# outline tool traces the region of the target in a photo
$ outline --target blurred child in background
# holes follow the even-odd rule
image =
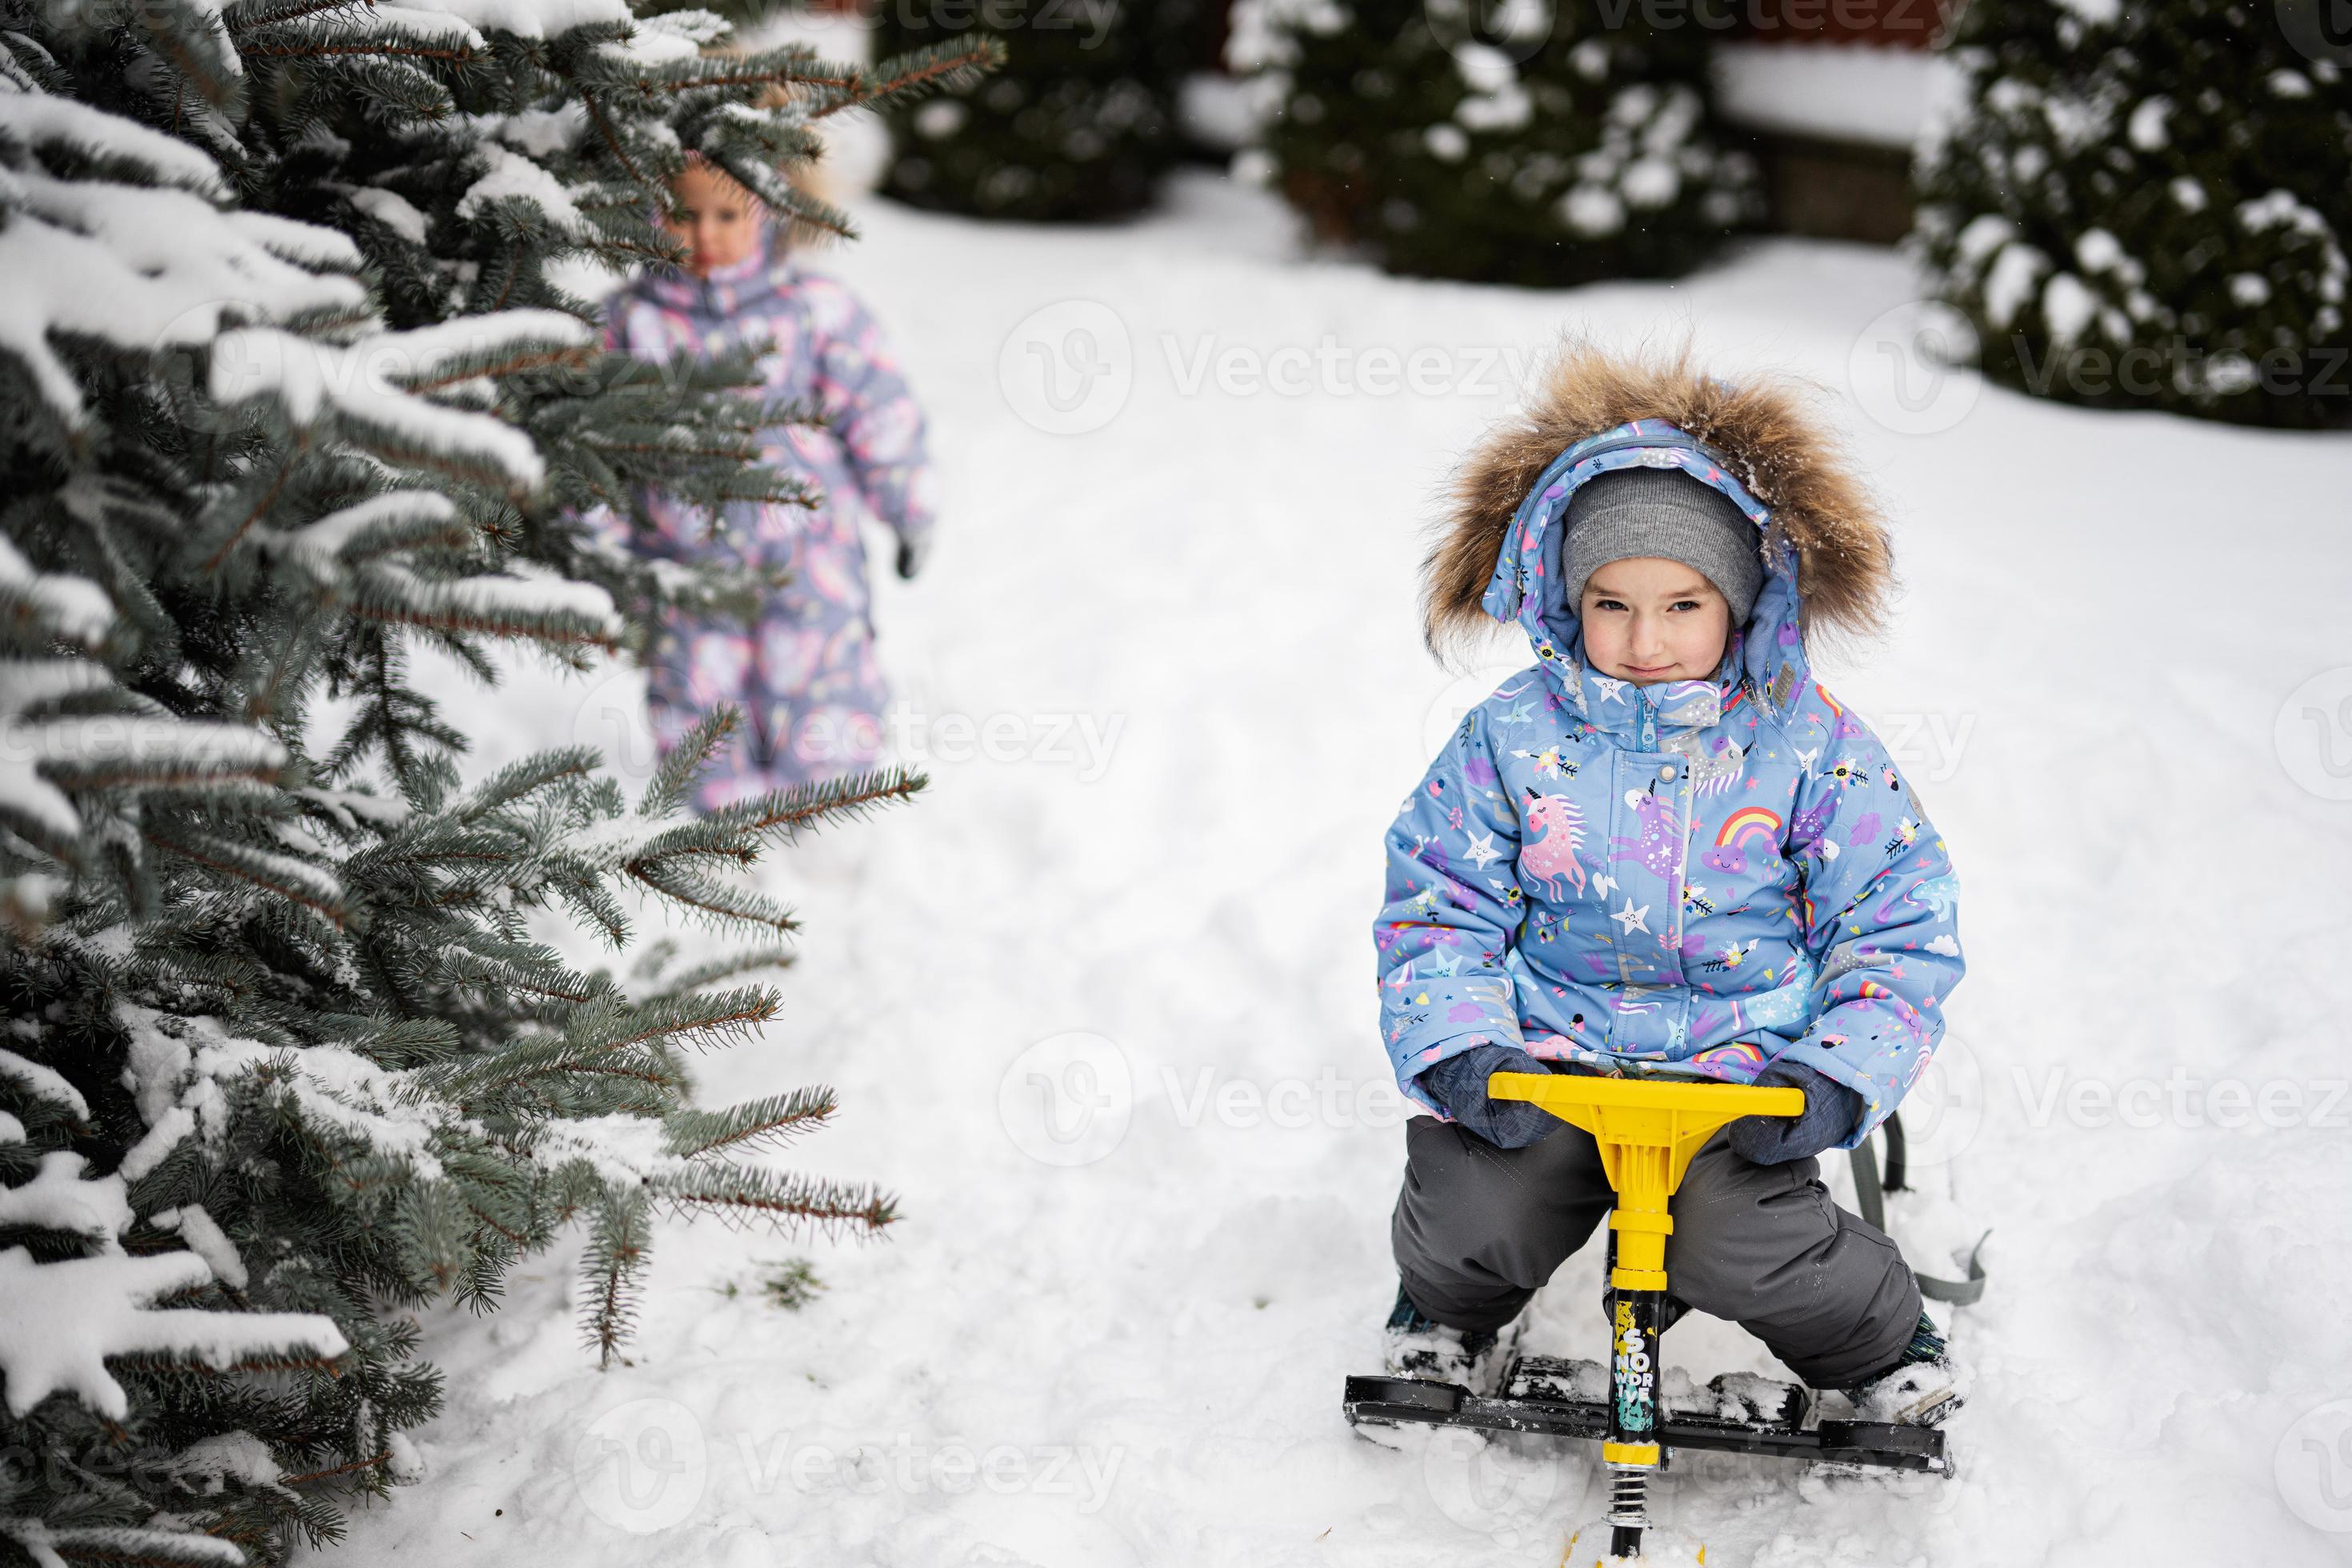
[[[702,512],[659,494],[650,500],[655,527],[633,541],[639,552],[675,560],[790,570],[792,582],[765,599],[750,623],[666,611],[650,658],[649,704],[656,740],[667,752],[706,710],[730,702],[743,710],[747,730],[703,778],[695,800],[702,810],[772,790],[828,780],[876,764],[887,692],[877,662],[861,520],[873,514],[896,534],[898,574],[911,579],[922,565],[934,526],[923,419],[877,325],[859,300],[840,281],[809,268],[790,247],[788,231],[745,188],[716,167],[693,158],[673,188],[679,212],[667,226],[691,254],[685,272],[647,271],[615,295],[607,309],[607,346],[654,363],[748,345],[758,351],[769,396],[820,407],[828,426],[780,426],[761,433],[764,461],[804,479],[821,494],[814,507],[738,502],[725,508],[723,532]]]

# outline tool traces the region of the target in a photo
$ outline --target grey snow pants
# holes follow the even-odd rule
[[[1720,1131],[1696,1152],[1670,1207],[1675,1226],[1665,1248],[1670,1293],[1692,1309],[1740,1323],[1811,1387],[1844,1387],[1888,1367],[1905,1349],[1921,1312],[1921,1296],[1914,1276],[1889,1237],[1832,1203],[1813,1157],[1779,1165],[1757,1165],[1732,1152]],[[1416,1115],[1407,1121],[1408,1165],[1392,1221],[1392,1247],[1406,1293],[1426,1317],[1461,1330],[1495,1330],[1513,1320],[1564,1259],[1581,1247],[1614,1205],[1592,1136],[1566,1123],[1522,1151],[1500,1149],[1455,1123]]]

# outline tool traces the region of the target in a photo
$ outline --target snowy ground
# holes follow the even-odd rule
[[[2352,1003],[2339,907],[2352,857],[2352,541],[2342,531],[2352,443],[2038,406],[1962,380],[1895,396],[1882,348],[1912,291],[1902,263],[1874,249],[1777,243],[1685,284],[1545,293],[1412,283],[1294,257],[1286,219],[1265,198],[1192,175],[1160,218],[1118,232],[1046,232],[872,210],[864,244],[834,258],[893,329],[933,416],[947,516],[926,580],[884,586],[883,635],[936,784],[919,805],[811,847],[780,873],[808,921],[785,1024],[708,1068],[713,1100],[830,1080],[847,1108],[798,1163],[895,1185],[908,1215],[886,1244],[830,1247],[675,1227],[663,1237],[633,1364],[599,1374],[578,1344],[560,1255],[486,1329],[453,1314],[426,1324],[451,1399],[423,1441],[430,1479],[356,1521],[345,1562],[610,1565],[1552,1564],[1570,1524],[1602,1510],[1587,1453],[1388,1454],[1352,1438],[1337,1406],[1343,1373],[1373,1366],[1402,1139],[1377,1038],[1370,936],[1384,826],[1456,709],[1494,683],[1440,671],[1416,641],[1419,534],[1448,463],[1511,400],[1508,363],[1570,324],[1621,341],[1689,327],[1718,365],[1780,365],[1822,378],[1895,510],[1909,595],[1896,632],[1833,686],[1874,720],[1934,809],[1963,878],[1971,975],[1951,1002],[1952,1035],[1911,1106],[1925,1190],[1895,1221],[1921,1268],[1950,1271],[1949,1245],[1990,1226],[1991,1292],[1948,1319],[1980,1377],[1953,1430],[1965,1476],[1912,1496],[1824,1489],[1761,1460],[1694,1462],[1659,1488],[1660,1510],[1732,1568],[2343,1562],[2352,1557],[2352,1110],[2340,1023]],[[527,673],[495,697],[497,751],[616,736],[635,687]],[[1597,1265],[1580,1256],[1537,1303],[1539,1345],[1598,1354]],[[1768,1363],[1736,1327],[1694,1318],[1669,1339],[1670,1360],[1705,1372]],[[752,1262],[809,1253],[830,1289],[796,1314],[761,1302]],[[1426,349],[1420,390],[1382,385],[1380,353]],[[1062,370],[1049,401],[1032,343]]]

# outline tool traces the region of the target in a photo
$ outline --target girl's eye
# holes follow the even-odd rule
[[[1696,609],[1699,607],[1698,602],[1685,599],[1675,603],[1672,607],[1675,610]]]
[[[1595,601],[1595,609],[1616,611],[1622,611],[1627,607],[1621,602],[1607,597]]]

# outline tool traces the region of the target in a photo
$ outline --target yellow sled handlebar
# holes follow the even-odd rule
[[[1748,1115],[1799,1116],[1805,1110],[1805,1093],[1795,1088],[1533,1073],[1491,1074],[1487,1086],[1490,1099],[1528,1101],[1586,1131],[1597,1140],[1605,1172],[1619,1199],[1609,1224],[1620,1234],[1612,1285],[1620,1289],[1664,1289],[1664,1237],[1674,1229],[1667,1205],[1696,1150],[1723,1124]]]

